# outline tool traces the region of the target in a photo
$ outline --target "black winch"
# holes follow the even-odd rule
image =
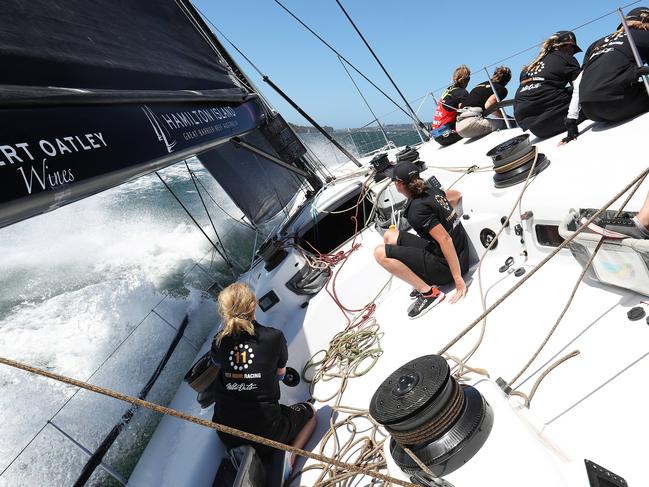
[[[524,181],[528,176],[536,158],[536,163],[532,176],[537,175],[550,165],[550,162],[543,153],[539,153],[537,158],[537,149],[529,141],[529,134],[523,134],[508,140],[491,149],[486,155],[492,159],[496,173],[493,178],[496,188],[502,188],[509,187]]]
[[[372,397],[369,410],[372,417],[386,428],[392,437],[390,443],[390,452],[397,465],[408,474],[420,473],[421,469],[402,447],[407,447],[436,475],[441,476],[449,474],[459,468],[477,453],[489,436],[493,423],[493,413],[489,405],[475,388],[459,384],[451,375],[449,365],[443,357],[436,355],[428,355],[410,361],[391,374],[379,387]]]
[[[387,153],[383,152],[376,155],[371,159],[370,164],[375,168],[376,172],[374,178],[374,182],[379,182],[391,176],[392,165],[388,157]]]
[[[411,162],[418,166],[420,172],[424,171],[426,168],[425,162],[419,159],[419,153],[414,147],[407,146],[395,155],[397,163],[399,162],[406,161]]]

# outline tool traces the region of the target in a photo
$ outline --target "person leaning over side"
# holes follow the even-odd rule
[[[216,400],[214,408],[213,421],[286,444],[302,448],[313,432],[316,424],[314,408],[308,403],[301,403],[290,406],[279,404],[280,392],[279,381],[283,378],[288,357],[287,343],[282,332],[274,328],[263,326],[255,320],[256,298],[251,289],[244,283],[235,283],[222,290],[218,297],[219,312],[223,321],[222,328],[213,341],[211,351],[212,362],[220,367],[216,384]],[[219,436],[228,449],[245,444],[250,444],[263,456],[271,449],[218,431]]]
[[[503,115],[502,110],[498,112],[501,118],[487,118],[483,117],[483,112],[498,102],[494,89],[498,96],[499,100],[504,100],[508,94],[508,90],[505,87],[511,78],[511,69],[505,66],[501,66],[496,68],[492,76],[491,83],[487,81],[479,84],[474,87],[466,98],[462,109],[458,115],[456,126],[457,133],[464,138],[472,138],[486,135],[494,131],[506,128],[506,124],[503,119]],[[494,90],[490,84],[493,83]]]
[[[520,76],[520,84],[514,98],[514,115],[519,126],[540,138],[552,137],[563,132],[567,126],[567,120],[573,85],[581,70],[579,63],[574,57],[575,53],[581,52],[573,32],[569,31],[558,31],[545,41],[538,56],[527,66],[522,69]],[[583,121],[583,116],[577,122]]]
[[[615,32],[593,43],[586,51],[578,93],[573,93],[573,103],[580,104],[584,115],[589,119],[600,122],[616,122],[625,120],[649,111],[649,96],[643,83],[639,78],[638,70],[627,35],[621,23]],[[642,61],[646,63],[649,58],[649,7],[639,7],[630,11],[626,16],[626,20]],[[563,140],[568,141],[576,138],[578,132],[574,131]]]
[[[455,69],[452,78],[453,83],[448,87],[442,95],[437,105],[431,129],[431,134],[435,141],[444,146],[451,145],[462,138],[456,133],[456,120],[458,108],[462,106],[462,102],[468,94],[466,88],[470,79],[470,70],[466,65],[462,65]]]
[[[466,285],[461,275],[469,268],[469,251],[467,235],[454,208],[461,196],[459,192],[454,190],[445,191],[428,186],[419,176],[419,170],[413,163],[404,161],[395,166],[392,178],[398,191],[409,199],[404,210],[404,216],[419,236],[391,229],[384,234],[384,245],[377,246],[374,253],[376,261],[393,275],[405,281],[415,288],[410,296],[417,299],[408,309],[408,317],[413,318],[420,316],[443,300],[445,296],[436,286],[454,282],[457,291],[451,298],[451,303],[456,302],[466,294]]]

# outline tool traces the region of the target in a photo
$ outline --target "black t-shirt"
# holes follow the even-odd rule
[[[280,392],[276,369],[286,367],[288,352],[285,337],[281,331],[271,327],[265,327],[254,321],[255,335],[243,334],[236,336],[225,336],[218,345],[213,341],[211,352],[213,361],[221,365],[216,387],[216,402],[214,416],[225,423],[238,424],[248,430],[261,432],[280,416],[279,404]]]
[[[514,97],[514,115],[519,126],[525,130],[546,120],[553,119],[559,111],[566,116],[571,97],[571,92],[569,86],[579,75],[580,67],[578,62],[573,55],[559,51],[552,51],[544,57],[534,71],[522,70],[520,77],[521,83]]]
[[[468,91],[464,88],[454,85],[448,87],[440,101],[442,102],[444,108],[448,110],[457,110],[460,103],[463,103],[465,99],[468,95]]]
[[[632,85],[638,83],[638,75],[636,65],[627,36],[624,31],[614,33],[595,42],[588,48],[584,57],[584,63],[582,79],[580,85],[580,102],[609,101],[623,99],[625,90]],[[632,35],[642,59],[646,62],[649,58],[649,31],[631,29]]]
[[[471,91],[464,101],[464,107],[477,107],[485,109],[485,104],[487,101],[494,93],[488,80],[475,86]],[[509,91],[505,87],[498,83],[494,83],[494,87],[498,96],[501,101],[505,99]]]
[[[436,225],[441,224],[451,237],[457,254],[461,254],[467,247],[467,237],[456,211],[452,208],[441,189],[427,187],[426,191],[421,195],[408,201],[404,213],[407,220],[418,235],[429,242],[428,250],[441,259],[446,260],[437,242],[429,233]]]

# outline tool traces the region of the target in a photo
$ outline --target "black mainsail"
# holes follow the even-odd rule
[[[0,19],[0,61],[3,66],[0,89],[0,228],[115,186],[194,155],[205,153],[227,143],[234,136],[264,136],[262,129],[272,114],[238,69],[232,68],[214,35],[206,29],[190,2],[169,0],[146,1],[70,0],[63,2],[9,0],[3,3],[3,15]],[[305,179],[267,161],[243,159],[235,177],[232,171],[220,171],[229,176],[226,186],[231,197],[253,222],[262,221],[277,213],[296,192]],[[239,185],[247,188],[259,172],[259,164],[263,164],[266,184],[248,191],[234,190]],[[238,161],[228,160],[233,167]]]

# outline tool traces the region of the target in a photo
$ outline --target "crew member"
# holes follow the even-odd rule
[[[569,31],[558,31],[545,41],[538,56],[527,66],[522,69],[520,76],[520,84],[514,98],[514,114],[519,126],[540,138],[552,137],[566,130],[567,120],[573,85],[581,70],[578,61],[574,58],[575,53],[581,52],[573,32]],[[584,120],[582,116],[576,120],[576,125]]]
[[[417,298],[408,309],[408,317],[416,318],[443,300],[445,295],[435,286],[455,282],[456,292],[450,299],[453,304],[466,294],[466,285],[461,275],[469,268],[469,252],[467,235],[454,208],[462,195],[457,191],[451,190],[446,192],[439,188],[430,187],[420,178],[418,167],[412,163],[404,161],[395,166],[392,178],[398,191],[409,199],[404,211],[404,216],[419,236],[391,229],[384,234],[384,245],[376,246],[374,254],[377,262],[389,272],[413,286],[412,297]]]
[[[462,138],[456,133],[456,123],[457,111],[468,94],[466,88],[470,79],[470,70],[466,65],[462,65],[455,69],[452,78],[453,83],[448,87],[442,95],[438,103],[434,116],[434,120],[431,127],[431,134],[435,141],[444,146],[451,145]]]
[[[503,100],[507,97],[508,91],[505,87],[511,79],[511,69],[505,66],[499,66],[495,70],[491,78],[491,83],[486,81],[475,86],[471,91],[464,101],[463,107],[457,118],[456,130],[459,135],[464,138],[472,138],[486,135],[496,130],[507,128],[504,119],[504,114],[501,109],[498,113],[501,118],[489,118],[483,117],[483,113],[498,102],[498,99]]]
[[[290,406],[279,404],[280,393],[279,382],[285,374],[288,355],[287,344],[283,333],[275,328],[263,326],[255,320],[256,298],[251,289],[244,283],[235,283],[222,290],[218,297],[219,312],[222,318],[222,328],[216,336],[211,349],[211,356],[214,363],[221,367],[217,381],[213,421],[286,444],[302,448],[315,428],[314,408],[308,403],[301,403]],[[219,436],[228,448],[250,443],[262,455],[269,453],[269,449],[243,439],[219,432]]]
[[[614,122],[626,120],[649,110],[649,96],[643,83],[639,78],[638,70],[627,35],[621,23],[617,31],[593,43],[588,49],[584,57],[583,73],[579,90],[579,100],[585,116],[591,120],[603,122]],[[626,20],[642,61],[646,63],[649,58],[649,7],[638,7],[628,13]]]

